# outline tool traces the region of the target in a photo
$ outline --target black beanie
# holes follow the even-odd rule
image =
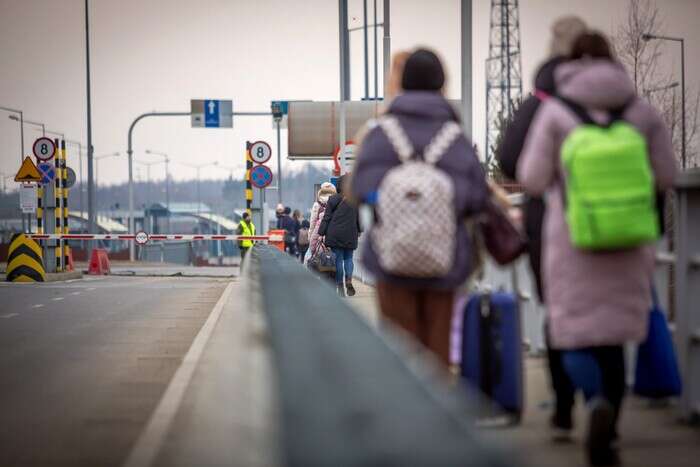
[[[445,80],[444,70],[440,61],[436,54],[431,51],[424,49],[418,49],[409,56],[405,63],[402,78],[402,88],[408,91],[412,90],[419,91],[439,91],[443,88]]]

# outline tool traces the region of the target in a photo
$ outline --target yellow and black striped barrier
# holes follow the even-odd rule
[[[246,210],[251,217],[252,215],[252,206],[253,194],[251,178],[251,172],[253,167],[253,163],[252,159],[250,155],[250,142],[246,142],[246,167],[245,188]]]
[[[23,234],[16,234],[12,238],[8,252],[8,260],[6,274],[6,282],[45,282],[45,271],[42,259],[42,251],[40,246],[33,240],[28,238]]]

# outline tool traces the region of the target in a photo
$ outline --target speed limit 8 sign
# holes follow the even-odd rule
[[[46,137],[40,137],[34,142],[33,147],[33,153],[38,160],[43,161],[47,161],[53,158],[55,153],[56,148],[54,142],[50,138]]]
[[[250,147],[250,154],[251,158],[255,163],[262,164],[266,162],[270,159],[272,154],[270,145],[263,141],[257,141],[252,143]]]

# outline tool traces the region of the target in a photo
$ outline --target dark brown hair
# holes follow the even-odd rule
[[[584,57],[597,58],[604,58],[612,60],[614,59],[612,49],[609,42],[602,33],[591,31],[592,32],[583,33],[574,41],[571,52],[570,57],[573,60],[579,59]]]

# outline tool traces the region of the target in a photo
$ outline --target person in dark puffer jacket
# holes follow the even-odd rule
[[[551,51],[552,57],[541,66],[536,74],[533,94],[523,101],[504,133],[501,143],[495,154],[503,173],[512,180],[516,179],[517,166],[532,122],[543,101],[556,93],[554,72],[558,66],[566,61],[575,39],[587,29],[585,23],[577,17],[562,17],[552,25]],[[574,401],[574,388],[561,363],[561,352],[548,346],[547,354],[552,388],[555,395],[555,410],[551,420],[555,438],[560,439],[568,438],[573,427],[572,412]],[[539,197],[528,197],[524,211],[525,229],[528,239],[529,261],[536,282],[539,298],[543,302],[544,292],[541,265],[542,243],[542,228],[545,210],[544,201]],[[549,331],[545,328],[545,332],[549,345]]]
[[[343,193],[346,176],[342,175],[337,182],[337,193],[329,198],[324,215],[319,228],[319,235],[325,237],[325,245],[331,248],[336,256],[336,268],[335,279],[339,296],[345,296],[346,290],[348,296],[355,296],[355,290],[352,283],[352,279],[354,266],[353,255],[358,246],[358,238],[361,231],[359,223],[359,216],[357,207],[348,201]]]

